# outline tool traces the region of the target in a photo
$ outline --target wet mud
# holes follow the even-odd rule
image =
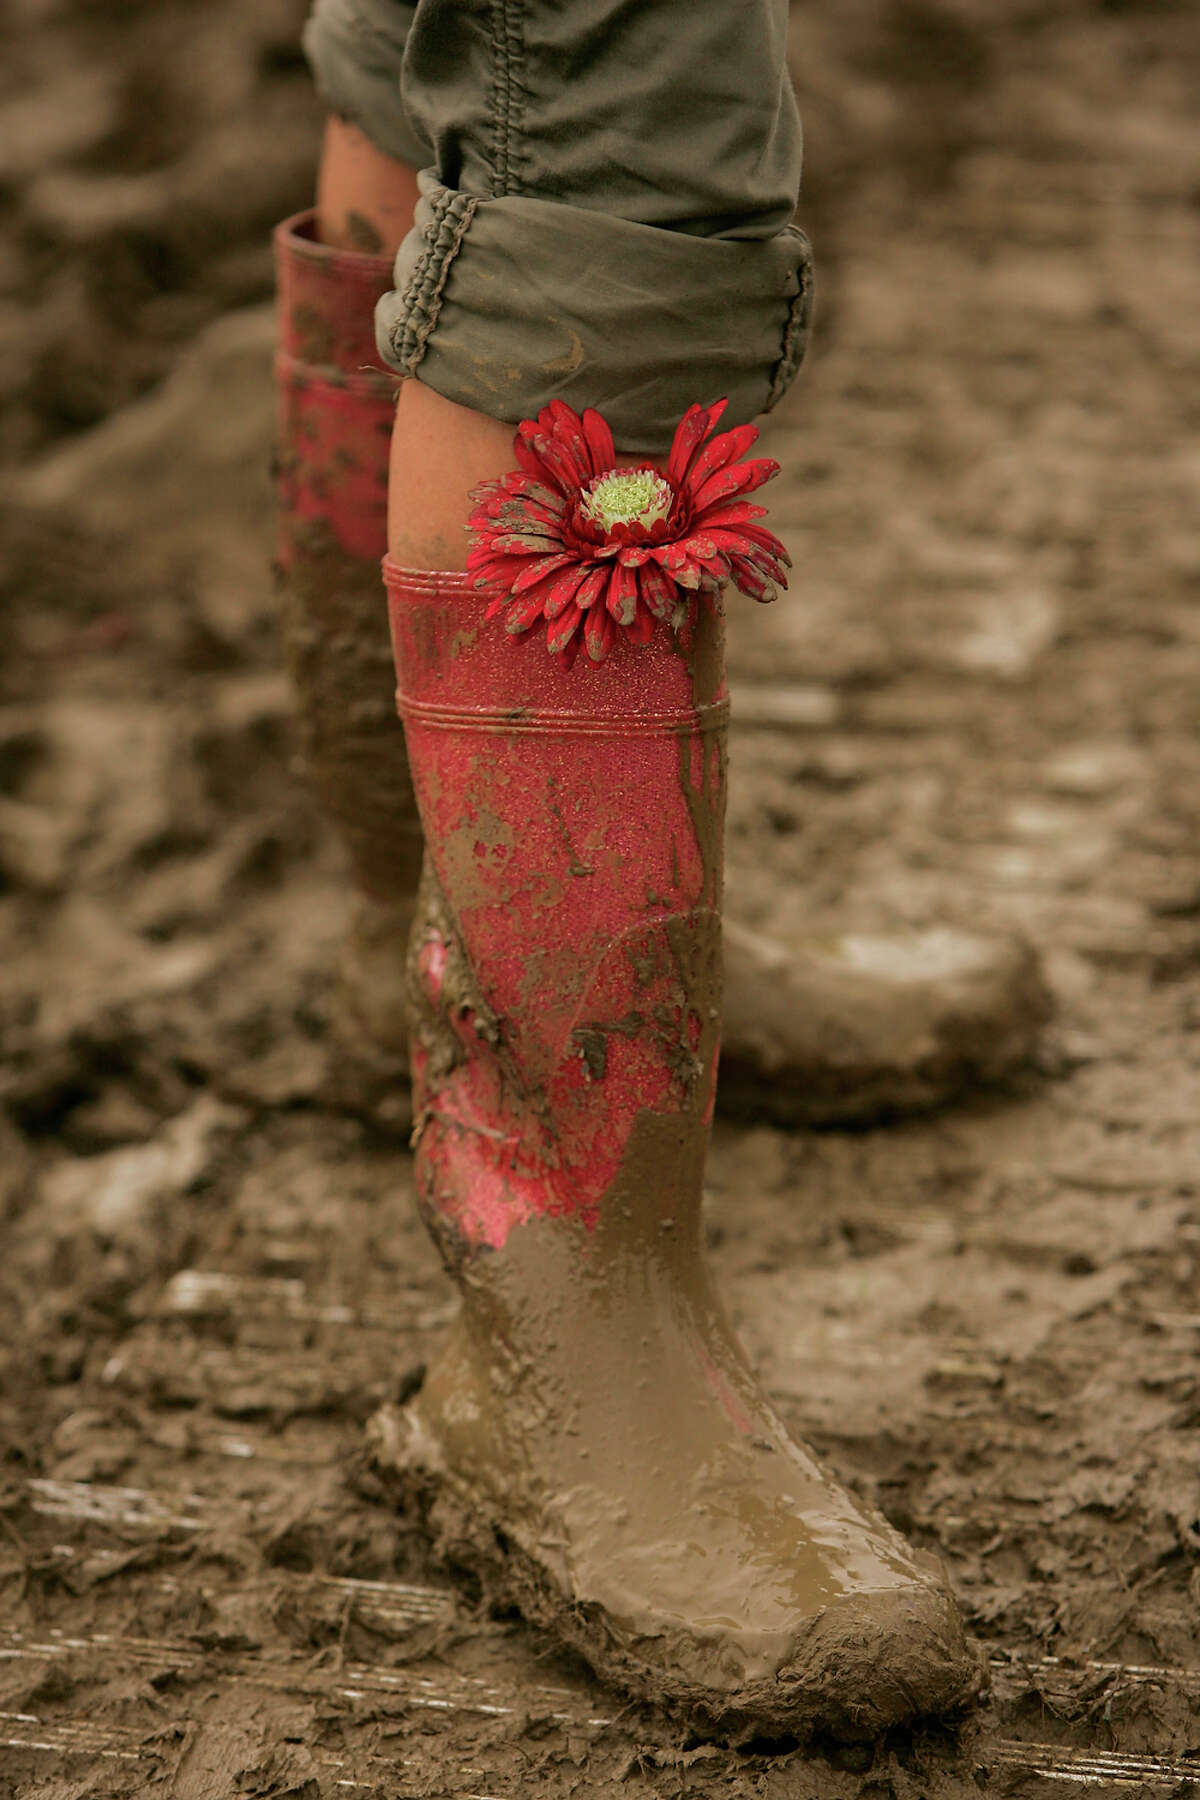
[[[855,1131],[780,1131],[763,1114],[715,1127],[701,1222],[732,1324],[782,1423],[911,1542],[940,1556],[991,1674],[991,1695],[971,1718],[849,1746],[703,1736],[604,1687],[571,1655],[432,1563],[426,1536],[363,1451],[367,1420],[419,1392],[452,1330],[453,1293],[415,1211],[411,1162],[396,1133],[348,1112],[338,1090],[337,963],[350,915],[345,852],[299,778],[271,563],[269,226],[308,201],[320,121],[296,53],[299,5],[93,7],[69,2],[4,18],[2,305],[4,631],[0,639],[0,1794],[7,1800],[332,1794],[907,1800],[1186,1793],[1195,1780],[1200,1606],[1196,1341],[1200,1214],[1200,750],[1196,730],[1194,105],[1189,11],[1167,6],[855,6],[793,14],[820,294],[810,366],[768,426],[773,520],[796,563],[791,593],[770,609],[730,601],[729,909],[742,928],[788,944],[906,932],[949,981],[955,932],[1033,940],[1056,1005],[1033,1066],[923,1117]]]

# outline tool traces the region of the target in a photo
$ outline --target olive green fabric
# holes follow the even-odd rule
[[[394,368],[462,404],[515,423],[556,397],[603,411],[624,448],[661,452],[688,404],[729,396],[728,423],[748,420],[774,405],[792,380],[803,353],[812,304],[808,241],[791,223],[800,174],[801,128],[786,66],[787,0],[415,0],[319,0],[305,41],[324,94],[393,155],[402,133],[429,147],[416,223],[395,260],[395,290],[379,303],[377,326],[381,353]],[[384,48],[390,56],[394,125],[385,103]]]
[[[405,45],[415,10],[411,0],[316,0],[303,34],[303,44],[322,98],[330,110],[356,125],[376,146],[395,159],[416,168],[424,168],[431,160],[431,144],[414,129],[401,97],[401,69]]]

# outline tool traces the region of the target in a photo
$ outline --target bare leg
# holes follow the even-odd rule
[[[460,571],[465,568],[468,545],[465,528],[470,508],[468,492],[480,482],[500,475],[513,466],[513,427],[450,401],[413,379],[401,389],[393,430],[388,509],[389,547],[393,559],[403,567]]]
[[[317,180],[317,226],[319,239],[326,244],[375,256],[392,256],[411,227],[418,194],[416,171],[382,152],[355,126],[333,114],[327,120]]]

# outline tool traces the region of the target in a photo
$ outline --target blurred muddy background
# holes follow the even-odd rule
[[[745,1117],[719,1125],[708,1194],[710,1239],[739,1327],[787,1418],[905,1530],[940,1551],[993,1665],[993,1698],[977,1724],[848,1752],[701,1745],[628,1709],[523,1629],[438,1586],[356,1450],[364,1417],[413,1385],[446,1317],[451,1295],[413,1218],[404,1139],[346,1110],[329,1010],[347,900],[340,854],[295,775],[270,566],[270,225],[310,201],[320,116],[298,48],[301,2],[10,0],[0,20],[0,1032],[0,1796],[412,1795],[857,1797],[1190,1791],[1197,1738],[1200,1517],[1200,743],[1197,736],[1197,73],[1192,9],[1124,0],[858,0],[795,9],[793,63],[808,126],[805,206],[821,277],[812,363],[767,433],[785,469],[773,501],[798,577],[781,607],[735,614],[731,914],[796,948],[841,932],[920,934],[925,976],[960,1005],[984,936],[1034,945],[1056,1012],[1021,1067],[931,1113],[851,1130],[785,1130]],[[994,969],[983,984],[998,1036],[1013,1027]]]

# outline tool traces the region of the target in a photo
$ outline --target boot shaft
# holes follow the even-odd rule
[[[386,549],[388,452],[397,383],[378,358],[373,325],[376,302],[392,285],[391,260],[333,248],[315,241],[315,215],[306,212],[281,223],[274,233],[277,291],[278,343],[276,371],[280,413],[278,467],[282,561],[287,565],[306,541],[322,542],[323,531],[349,556],[377,562]]]
[[[388,460],[396,380],[379,366],[373,335],[374,306],[392,282],[389,260],[338,250],[315,241],[313,214],[302,214],[279,225],[274,236],[277,276],[278,515],[279,565],[284,587],[283,634],[295,696],[298,745],[310,781],[349,854],[358,891],[389,910],[412,901],[419,873],[422,842],[394,709],[394,675],[378,569],[386,547]]]
[[[628,1157],[654,1117],[696,1175],[669,1208],[693,1205],[715,1087],[719,1006],[719,945],[726,713],[720,617],[707,607],[683,639],[662,629],[645,648],[621,645],[600,667],[582,663],[568,675],[537,641],[518,641],[484,618],[485,603],[467,577],[417,574],[386,565],[400,710],[429,851],[424,914],[412,952],[419,1046],[414,1049],[419,1181],[430,1222],[445,1248],[447,1221],[462,1248],[503,1243],[513,1224],[544,1212],[596,1223],[608,1192],[630,1187]]]

